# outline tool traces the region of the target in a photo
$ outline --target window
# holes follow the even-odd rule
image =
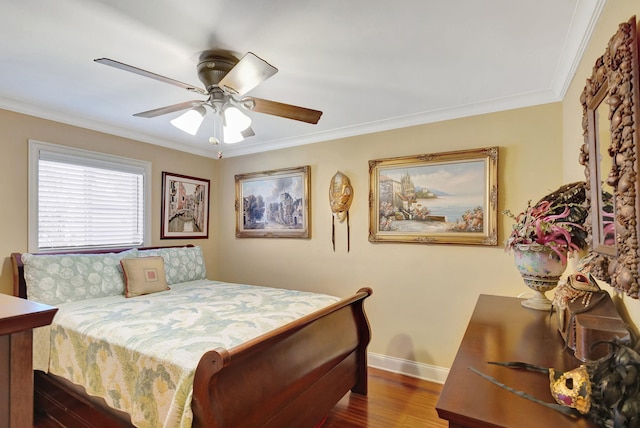
[[[150,198],[151,163],[143,161],[29,140],[29,251],[40,252],[67,249],[132,247],[148,244],[149,217],[146,213]]]

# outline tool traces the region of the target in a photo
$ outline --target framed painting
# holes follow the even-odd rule
[[[210,180],[166,172],[162,172],[162,182],[161,239],[208,238],[209,206]]]
[[[497,203],[498,199],[497,180],[498,146],[478,149],[399,157],[369,161],[370,184],[369,205],[370,216],[369,227],[369,242],[394,242],[436,244],[463,244],[497,246]]]
[[[236,195],[235,207],[236,211],[236,238],[291,238],[310,239],[310,165],[301,167],[235,175]]]

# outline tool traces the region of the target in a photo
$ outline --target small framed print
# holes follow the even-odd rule
[[[236,197],[235,205],[236,213],[236,238],[289,238],[310,239],[310,165],[301,167],[283,169],[235,175]]]
[[[162,207],[161,216],[162,222],[161,239],[208,238],[209,206],[210,180],[166,172],[162,172]]]

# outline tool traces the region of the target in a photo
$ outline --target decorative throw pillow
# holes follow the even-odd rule
[[[125,297],[132,297],[168,290],[164,266],[164,259],[159,256],[128,258],[120,260],[124,273],[125,281]]]
[[[88,254],[62,254],[54,255],[22,253],[28,299],[42,303],[52,305],[74,301],[119,295],[124,293],[124,279],[119,259],[138,256],[137,248],[118,253]]]
[[[172,248],[167,248],[144,250],[139,251],[139,257],[150,256],[160,256],[164,258],[167,284],[170,285],[182,282],[194,281],[195,280],[206,279],[206,270],[204,262],[204,258],[200,247],[176,247]]]

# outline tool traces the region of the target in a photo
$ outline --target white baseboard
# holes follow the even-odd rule
[[[422,379],[433,382],[444,384],[449,372],[449,369],[394,357],[373,353],[368,353],[368,365],[371,367]]]

